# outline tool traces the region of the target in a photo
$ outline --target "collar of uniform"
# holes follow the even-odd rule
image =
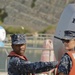
[[[24,60],[28,60],[27,59],[25,56],[16,54],[14,51],[11,51],[8,56],[9,57],[15,57],[13,56],[18,57]]]

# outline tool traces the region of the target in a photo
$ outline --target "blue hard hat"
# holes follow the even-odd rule
[[[25,34],[24,36],[24,34],[12,34],[11,36],[11,40],[12,44],[26,44]]]

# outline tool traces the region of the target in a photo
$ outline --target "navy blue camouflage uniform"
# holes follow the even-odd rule
[[[63,73],[66,75],[68,75],[72,66],[72,61],[70,57],[66,52],[62,57],[58,67],[58,73],[62,72]]]
[[[8,74],[11,75],[29,75],[29,73],[36,74],[34,73],[39,73],[43,72],[48,71],[56,67],[58,63],[57,61],[53,62],[35,62],[33,63],[27,60],[28,59],[25,60],[21,58],[18,56],[16,56],[12,54],[13,55],[10,54],[9,56],[10,58],[8,66]],[[13,51],[12,50],[12,52],[13,52]]]

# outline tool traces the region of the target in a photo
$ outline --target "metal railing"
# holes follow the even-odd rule
[[[32,34],[25,34],[26,36],[26,44],[29,49],[29,47],[38,48],[42,48],[43,44],[45,40],[49,39],[53,40],[53,35],[51,34],[37,34],[39,35],[35,34],[34,35]],[[8,40],[5,44],[6,47],[9,47],[11,44],[11,40],[9,38]]]

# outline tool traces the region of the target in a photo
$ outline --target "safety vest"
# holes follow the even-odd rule
[[[66,53],[71,57],[72,61],[72,67],[69,73],[69,75],[75,75],[75,51],[70,51]]]
[[[75,51],[68,51],[67,54],[71,57],[72,60],[72,67],[71,70],[70,70],[69,75],[75,75]],[[57,69],[57,71],[59,70]],[[55,74],[58,75],[58,74]],[[56,73],[57,73],[57,72]]]

